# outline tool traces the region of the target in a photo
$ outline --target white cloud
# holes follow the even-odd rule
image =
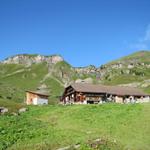
[[[145,35],[139,39],[136,43],[130,45],[130,48],[134,49],[143,50],[150,49],[150,24],[149,24],[145,32]]]

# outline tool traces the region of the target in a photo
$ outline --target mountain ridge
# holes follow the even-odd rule
[[[36,54],[20,54],[10,57],[6,58],[5,60],[1,61],[1,63],[8,64],[17,64],[30,65],[38,63],[42,63],[45,62],[49,64],[50,63],[55,64],[60,61],[61,61],[65,60],[59,55],[55,55],[47,56]]]
[[[41,62],[43,59],[43,61],[45,60],[46,62],[46,58],[50,58],[47,60],[52,61],[50,60],[54,58],[58,58],[58,62],[60,58],[60,61],[65,61],[65,60],[62,55],[58,54],[47,55],[37,54],[26,54],[28,53],[24,54],[24,53],[22,54],[18,54],[8,57],[3,60],[0,60],[0,63],[8,63],[13,64],[13,63],[15,64],[20,62],[16,62],[18,61],[15,62],[15,59],[17,60],[17,58],[20,59],[18,58],[22,59],[26,58],[35,59],[41,59]],[[72,66],[72,67],[77,68],[86,68],[92,66],[96,68],[98,68],[104,65],[108,64],[112,64],[116,62],[117,62],[131,58],[132,60],[135,57],[139,57],[141,58],[143,54],[144,56],[147,55],[149,56],[150,55],[150,51],[148,50],[141,50],[136,52],[135,52],[129,55],[124,56],[113,61],[108,61],[107,63],[103,64],[98,67],[94,66],[96,65],[90,64],[87,66],[75,66],[77,67]],[[14,60],[14,61],[12,61],[10,60]]]

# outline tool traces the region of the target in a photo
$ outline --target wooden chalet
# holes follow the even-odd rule
[[[146,94],[142,91],[136,88],[127,87],[113,86],[96,85],[92,84],[82,83],[75,83],[65,88],[65,89],[61,99],[61,103],[68,104],[93,104],[109,102],[124,103],[134,103],[149,102],[150,100],[150,95]]]

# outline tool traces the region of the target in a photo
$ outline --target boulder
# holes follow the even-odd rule
[[[82,79],[78,79],[74,82],[77,83],[82,83],[84,81]]]
[[[87,78],[83,80],[85,81],[83,82],[88,83],[93,83],[93,79],[91,78]]]
[[[3,114],[7,113],[8,112],[8,108],[2,107],[0,107],[0,113]]]
[[[20,108],[18,112],[21,113],[28,111],[27,110],[27,108]]]
[[[18,113],[12,112],[11,114],[14,116],[18,116]]]

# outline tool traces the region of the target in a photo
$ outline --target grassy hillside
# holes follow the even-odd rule
[[[129,149],[140,150],[149,150],[150,144],[150,118],[150,104],[123,105],[111,104],[104,104],[106,105],[101,105],[59,106],[29,107],[29,111],[19,116],[0,116],[0,149],[17,150],[30,150],[34,149],[38,150],[45,149],[50,149],[54,150],[58,148],[63,147],[70,145],[80,144],[82,150],[90,149],[89,145],[93,139],[101,138],[103,142],[97,146],[101,147],[98,149],[117,150]]]
[[[55,96],[56,95],[60,95],[62,90],[62,86],[55,78],[51,78],[54,76],[51,76],[47,79],[43,81],[43,80],[48,73],[48,67],[46,64],[42,63],[43,64],[33,64],[32,66],[28,67],[22,66],[24,65],[6,64],[8,65],[1,64],[0,67],[1,72],[0,73],[0,97],[1,99],[10,100],[17,102],[24,102],[25,96],[25,91],[28,90],[36,90],[37,88],[38,87],[43,84],[46,84],[50,94],[51,95]]]
[[[73,71],[72,66],[65,61],[60,61],[62,62],[58,62],[58,63],[54,65],[52,72],[52,75],[62,82],[62,83],[66,84],[65,83],[70,81],[70,79],[71,81],[73,77],[75,72]]]
[[[149,57],[150,59],[150,51],[138,51],[140,52],[136,52],[130,55],[123,58],[122,60],[131,60],[135,59],[139,61],[140,62],[149,63],[150,61]]]
[[[25,107],[25,104],[13,102],[14,101],[0,99],[0,107],[3,107],[8,108],[9,112],[9,114],[12,112],[18,112],[19,109]]]
[[[115,64],[119,62],[123,62],[123,61],[127,63],[127,64],[134,60],[138,62],[149,63],[150,63],[150,58],[149,60],[150,56],[150,51],[146,51],[142,50],[144,51],[139,51],[129,55],[121,58],[113,61],[109,63],[108,64],[108,65]]]
[[[122,72],[125,72],[125,70],[129,70],[129,69],[125,68],[123,69],[112,69],[111,73],[109,73],[107,74],[105,79],[102,81],[106,84],[115,85],[122,84],[126,84],[136,82],[142,82],[142,81],[150,79],[150,68],[146,69],[147,68],[135,68],[131,69],[130,68],[130,73],[128,74]]]
[[[0,69],[3,68],[4,68],[4,72],[1,76],[0,81],[1,86],[0,87],[0,94],[2,98],[12,100],[18,102],[23,102],[24,100],[25,91],[29,89],[35,89],[39,84],[42,79],[47,72],[47,69],[44,64],[40,64],[38,65],[34,65],[30,68],[25,68],[24,66],[16,65],[6,65],[8,66],[2,65],[1,64]],[[19,69],[18,68],[16,72],[16,70],[17,66]]]
[[[102,81],[102,83],[112,85],[126,84],[138,82],[138,83],[142,83],[143,82],[150,79],[150,67],[147,66],[150,65],[150,51],[140,51],[135,53],[134,53],[130,55],[119,59],[111,62],[105,65],[106,69],[107,69],[104,77]],[[148,87],[143,88],[142,85],[139,85],[139,88],[142,88],[147,92],[149,93],[149,85],[146,86]],[[122,65],[122,67],[119,67],[119,65]],[[117,66],[118,64],[118,68]]]

